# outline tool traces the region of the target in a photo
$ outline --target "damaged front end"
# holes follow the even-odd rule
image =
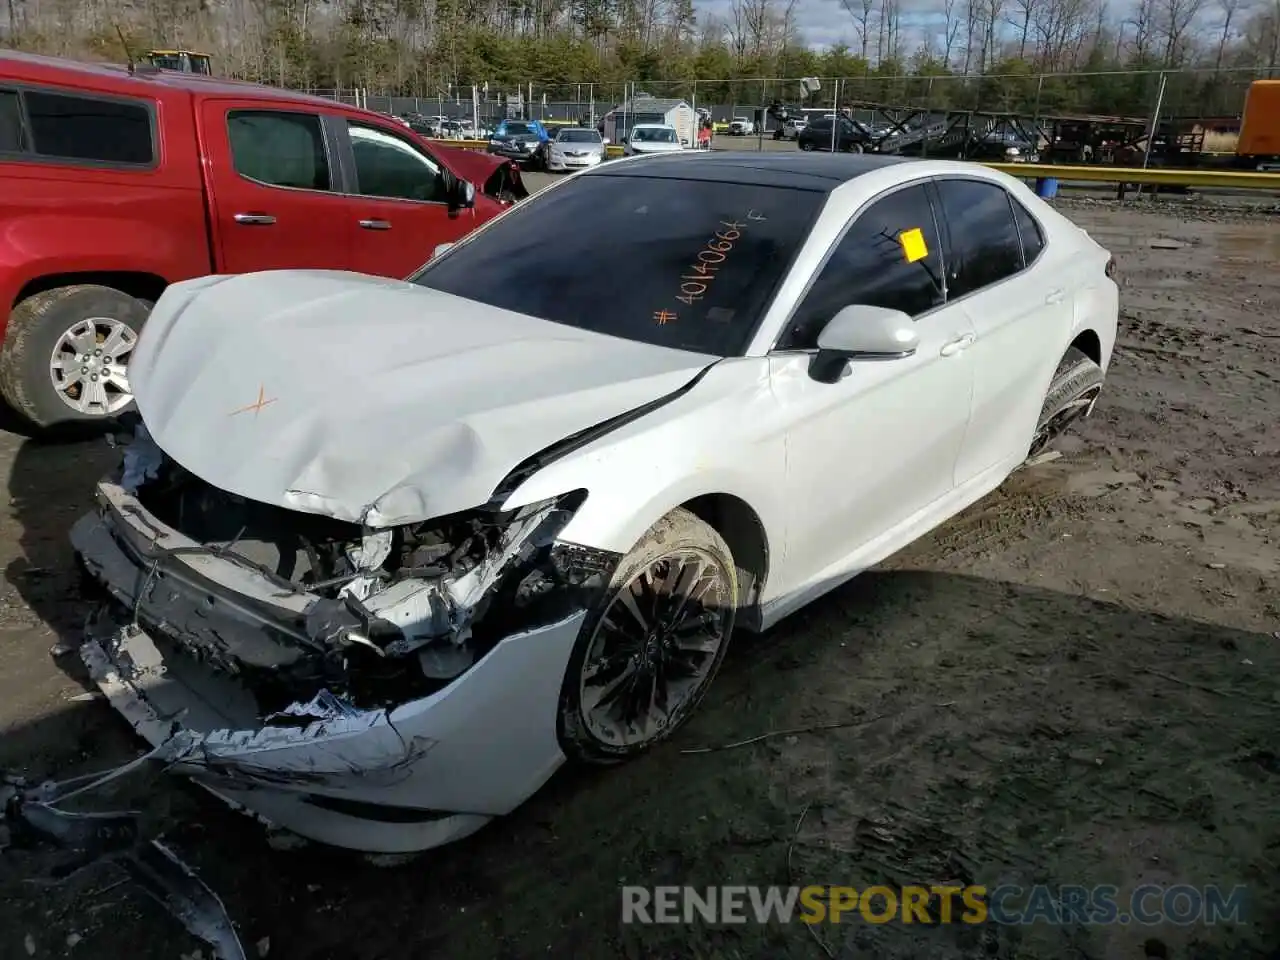
[[[98,486],[98,509],[74,525],[72,543],[86,571],[110,593],[108,631],[86,641],[80,653],[107,699],[154,745],[180,730],[196,737],[175,768],[276,825],[327,843],[379,852],[403,852],[454,839],[512,808],[540,786],[560,762],[554,715],[565,664],[586,609],[611,576],[618,557],[556,539],[587,496],[582,490],[506,512],[496,503],[435,520],[381,530],[252,501],[226,492],[187,472],[163,453],[139,424],[117,475]],[[511,750],[523,754],[506,780],[487,769],[491,763],[511,765]]]

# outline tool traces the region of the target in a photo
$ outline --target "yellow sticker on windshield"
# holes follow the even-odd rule
[[[907,263],[914,263],[927,257],[929,252],[921,229],[913,228],[899,233],[899,240]]]

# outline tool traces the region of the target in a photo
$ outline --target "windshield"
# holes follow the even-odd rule
[[[535,134],[533,129],[528,123],[506,123],[502,125],[500,132],[505,135],[516,136]]]
[[[638,127],[634,129],[632,140],[640,142],[671,143],[676,142],[676,135],[674,130],[669,128],[650,128]]]
[[[824,193],[756,185],[630,176],[591,175],[579,178],[522,203],[412,276],[413,283],[499,308],[574,327],[645,343],[720,356],[741,355],[825,198]]]
[[[561,142],[592,142],[596,143],[600,142],[600,136],[593,131],[582,129],[574,129],[572,130],[564,130],[559,133],[557,139]]]

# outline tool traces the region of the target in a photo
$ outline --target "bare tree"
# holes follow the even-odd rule
[[[1025,59],[1027,44],[1033,21],[1037,15],[1038,8],[1044,0],[1012,0],[1013,7],[1008,18],[1009,23],[1018,30],[1019,36],[1018,59]]]
[[[1214,66],[1215,72],[1221,70],[1226,47],[1231,34],[1232,25],[1237,15],[1247,11],[1248,0],[1218,0],[1218,5],[1222,13],[1223,17],[1215,58]]]
[[[869,42],[869,27],[872,15],[875,8],[875,0],[841,0],[842,4],[853,20],[860,42],[860,56],[865,62],[868,58]]]
[[[944,27],[943,34],[943,53],[942,60],[944,69],[949,69],[951,64],[951,58],[955,42],[963,25],[957,10],[960,0],[943,0]]]
[[[1165,40],[1163,62],[1165,66],[1172,66],[1181,59],[1183,53],[1188,31],[1204,7],[1204,0],[1162,0],[1158,11],[1160,30]]]

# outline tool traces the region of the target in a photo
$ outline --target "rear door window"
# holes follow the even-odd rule
[[[26,89],[23,96],[35,153],[43,157],[116,164],[151,165],[156,160],[152,125],[152,110],[143,102],[99,98]]]
[[[228,131],[234,167],[241,176],[269,186],[326,191],[333,188],[320,115],[300,112],[236,110],[228,114]]]
[[[20,99],[16,91],[0,90],[0,153],[21,153],[27,148],[22,124]]]
[[[959,179],[945,179],[937,181],[942,217],[949,241],[947,263],[947,295],[949,299],[961,297],[996,283],[1022,270],[1024,265],[1023,249],[1012,206],[1012,199],[1003,187],[989,182]]]

